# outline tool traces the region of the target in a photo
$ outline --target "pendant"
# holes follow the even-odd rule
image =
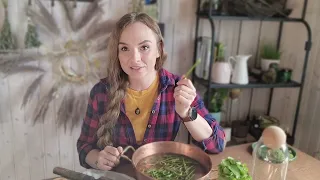
[[[137,115],[141,114],[140,113],[140,109],[138,108],[136,108],[135,113]]]

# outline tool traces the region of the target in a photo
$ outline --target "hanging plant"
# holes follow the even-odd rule
[[[16,48],[17,48],[16,43],[13,36],[11,29],[10,23],[8,17],[8,6],[6,1],[2,1],[0,0],[0,11],[3,12],[4,13],[0,13],[0,15],[3,17],[3,28],[1,28],[1,22],[0,23],[0,31],[1,29],[0,38],[0,50],[12,50]],[[29,23],[28,26],[28,30],[25,36],[25,48],[28,48],[39,47],[41,43],[40,42],[38,39],[38,36],[36,31],[35,26]],[[2,16],[1,14],[2,14],[4,15]],[[1,17],[0,20],[1,21]]]
[[[36,27],[34,25],[28,24],[28,29],[25,40],[25,44],[26,48],[29,48],[38,47],[42,44],[41,43],[38,39],[38,35],[36,31]]]
[[[0,0],[0,30],[1,32],[2,28],[5,18],[5,10],[3,2]]]
[[[0,50],[6,50],[13,49],[15,48],[14,44],[14,40],[11,33],[10,26],[9,22],[7,18],[5,18],[5,19],[2,30],[0,34]]]

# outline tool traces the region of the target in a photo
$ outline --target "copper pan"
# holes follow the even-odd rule
[[[144,158],[150,156],[158,154],[168,153],[172,153],[180,155],[184,155],[195,160],[200,163],[203,167],[206,174],[205,174],[198,180],[206,180],[213,179],[210,176],[212,168],[212,163],[210,158],[207,153],[206,153],[201,149],[198,147],[192,145],[171,141],[161,141],[157,142],[154,142],[146,144],[140,147],[136,150],[134,150],[134,148],[130,146],[126,147],[124,153],[122,157],[130,161],[131,161],[132,164],[135,170],[137,180],[150,180],[154,179],[150,177],[143,173],[138,171],[137,168],[138,163]],[[134,152],[131,159],[124,155],[125,153],[128,149],[132,149]]]

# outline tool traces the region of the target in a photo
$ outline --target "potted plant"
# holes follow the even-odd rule
[[[224,102],[228,96],[228,89],[212,89],[212,91],[209,98],[210,100],[210,102],[208,106],[208,109],[210,113],[216,120],[216,121],[220,123],[221,119],[222,108],[224,104]],[[206,92],[205,97],[206,101],[208,97],[208,92]]]
[[[262,71],[267,71],[269,69],[270,65],[276,63],[274,64],[279,64],[280,62],[281,53],[274,45],[268,44],[264,44],[261,50],[261,65]]]
[[[225,101],[229,95],[228,89],[224,89],[220,88],[222,89],[212,89],[210,96],[208,96],[208,92],[205,93],[204,98],[206,100],[210,99],[210,101],[208,105],[208,109],[210,113],[211,116],[223,127],[226,137],[226,142],[229,142],[231,139],[231,125],[226,122],[221,122],[221,115],[223,111],[223,106]]]
[[[223,44],[222,43],[218,43],[214,46],[216,46],[216,50],[215,57],[216,57],[215,61],[212,66],[211,77],[212,82],[220,84],[228,84],[230,83],[232,68],[232,67],[230,63],[231,62],[225,61],[225,48]]]

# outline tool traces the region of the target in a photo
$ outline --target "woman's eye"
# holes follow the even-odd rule
[[[121,51],[127,51],[129,49],[127,47],[123,47],[122,46]]]
[[[148,50],[149,48],[149,46],[142,46],[141,49],[144,50]]]

